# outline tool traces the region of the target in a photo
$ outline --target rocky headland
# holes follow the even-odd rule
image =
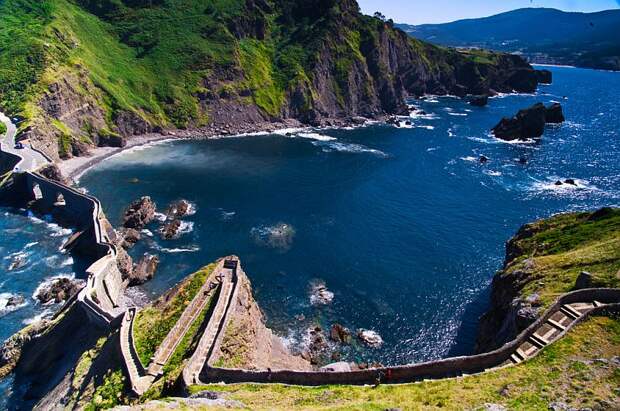
[[[577,289],[599,287],[620,287],[620,208],[604,208],[594,212],[561,214],[522,226],[513,238],[507,242],[504,266],[493,278],[491,292],[491,308],[481,317],[477,341],[477,352],[490,351],[511,340],[539,317],[542,312],[561,294]]]

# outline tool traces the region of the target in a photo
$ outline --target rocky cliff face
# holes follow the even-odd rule
[[[252,286],[244,271],[238,271],[239,290],[231,316],[220,345],[215,349],[213,357],[213,364],[227,368],[240,368],[252,370],[281,369],[312,370],[311,364],[300,356],[292,355],[279,337],[266,327],[264,317],[252,294]]]
[[[45,30],[35,34],[50,46],[32,69],[37,83],[29,89],[23,112],[29,123],[24,135],[54,160],[87,154],[91,147],[103,145],[122,146],[130,136],[168,128],[207,128],[213,133],[245,130],[255,124],[292,120],[311,125],[341,124],[356,116],[374,117],[405,112],[405,97],[427,93],[459,95],[535,91],[538,81],[536,73],[521,57],[483,52],[462,53],[414,40],[385,21],[362,15],[356,0],[232,0],[223,6],[217,2],[185,1],[81,0],[71,3],[61,0],[49,0],[50,8],[45,13]],[[20,92],[24,85],[11,78],[0,90],[0,98]],[[11,1],[5,6],[21,13],[30,12],[29,5],[34,0]],[[6,47],[13,53],[23,53],[7,43]]]

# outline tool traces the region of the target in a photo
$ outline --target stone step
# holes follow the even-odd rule
[[[548,323],[557,329],[561,331],[567,330],[565,329],[567,328],[555,320],[549,319],[548,319],[547,322]]]
[[[528,341],[531,344],[541,349],[545,347],[545,343],[544,343],[535,337],[533,333],[529,338]]]
[[[561,312],[574,320],[575,319],[579,318],[581,315],[581,313],[579,313],[569,305],[563,305],[560,310]]]

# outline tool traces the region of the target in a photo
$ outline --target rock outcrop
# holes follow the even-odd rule
[[[67,300],[78,292],[83,286],[83,282],[64,277],[60,277],[51,281],[50,283],[40,288],[35,296],[39,301],[40,303],[44,304],[51,302],[59,303]]]
[[[529,108],[520,110],[513,118],[504,118],[491,130],[497,138],[508,141],[519,140],[524,140],[542,137],[547,123],[560,123],[564,121],[561,104],[555,103],[547,108],[542,103],[538,103]]]
[[[161,235],[163,239],[167,240],[176,239],[179,235],[179,230],[181,226],[181,221],[176,219],[168,222],[163,225],[161,229]]]
[[[469,99],[469,104],[476,107],[483,107],[487,105],[489,99],[488,95],[479,95],[477,96],[471,96]]]
[[[193,212],[192,205],[189,201],[183,199],[172,203],[168,208],[166,212],[167,219],[179,219],[191,214]]]
[[[148,281],[152,279],[156,271],[160,261],[158,256],[146,254],[140,259],[138,263],[134,265],[132,272],[129,277],[129,286],[134,286],[143,284]]]
[[[252,286],[246,274],[238,269],[238,292],[235,303],[235,308],[231,312],[230,321],[227,326],[221,344],[212,357],[213,362],[232,367],[241,367],[251,370],[282,369],[311,370],[312,367],[308,361],[290,352],[281,339],[266,327],[264,317],[252,294]]]
[[[541,69],[543,70],[536,70],[536,74],[538,79],[538,82],[542,84],[551,84],[552,82],[552,78],[553,76],[551,71],[546,69]]]
[[[154,220],[155,216],[156,206],[149,196],[145,196],[130,204],[123,217],[123,226],[126,228],[141,229]]]

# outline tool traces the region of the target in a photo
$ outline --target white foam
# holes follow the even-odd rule
[[[159,221],[160,222],[164,222],[167,220],[167,216],[164,214],[159,212],[155,212],[154,215],[155,220]]]
[[[222,209],[220,209],[220,211],[221,219],[224,221],[230,221],[236,214],[236,212],[234,211],[228,212]]]
[[[10,306],[11,307],[7,306],[10,298],[17,297],[20,295],[8,293],[0,293],[0,316],[4,315],[17,310],[27,305],[28,304],[26,300],[19,304]]]
[[[43,282],[39,284],[35,290],[32,295],[32,300],[38,301],[37,296],[43,291],[50,288],[54,283],[60,279],[65,278],[72,280],[76,277],[72,275],[65,274],[61,274],[56,276],[47,278]]]
[[[490,176],[502,176],[502,173],[498,171],[490,170],[484,170],[483,173]]]
[[[302,138],[310,139],[318,141],[333,141],[338,140],[335,138],[330,136],[324,135],[317,133],[299,133],[295,135]]]
[[[369,148],[362,145],[352,143],[334,142],[326,142],[328,143],[314,141],[313,144],[317,145],[322,147],[324,152],[336,151],[340,152],[351,153],[368,153],[373,154],[380,157],[388,157],[387,154],[379,150]]]
[[[149,237],[153,237],[153,233],[149,230],[147,229],[143,229],[142,228],[141,233],[147,235]]]
[[[474,162],[478,162],[479,160],[480,159],[472,156],[467,156],[465,157],[461,157],[460,159],[464,161]]]
[[[460,117],[468,116],[468,114],[466,113],[459,113],[452,112],[448,113],[448,115],[453,116],[462,116]]]
[[[200,251],[200,247],[196,246],[191,246],[187,248],[170,248],[158,247],[159,250],[166,253],[172,253],[170,254],[177,253],[191,253],[195,252]]]
[[[430,130],[434,130],[435,128],[434,126],[428,125],[417,125],[416,128],[418,128]]]
[[[74,262],[73,258],[71,257],[67,257],[62,263],[61,261],[60,267],[64,267],[71,266]]]
[[[37,241],[33,242],[31,242],[25,245],[24,249],[27,249],[32,247],[40,243]]]
[[[46,308],[45,310],[38,314],[28,319],[23,320],[22,323],[25,325],[30,325],[38,322],[44,319],[50,318],[53,316],[53,312],[55,312],[50,308]]]
[[[192,232],[194,228],[194,222],[181,221],[180,225],[177,231],[177,236],[181,236]]]

